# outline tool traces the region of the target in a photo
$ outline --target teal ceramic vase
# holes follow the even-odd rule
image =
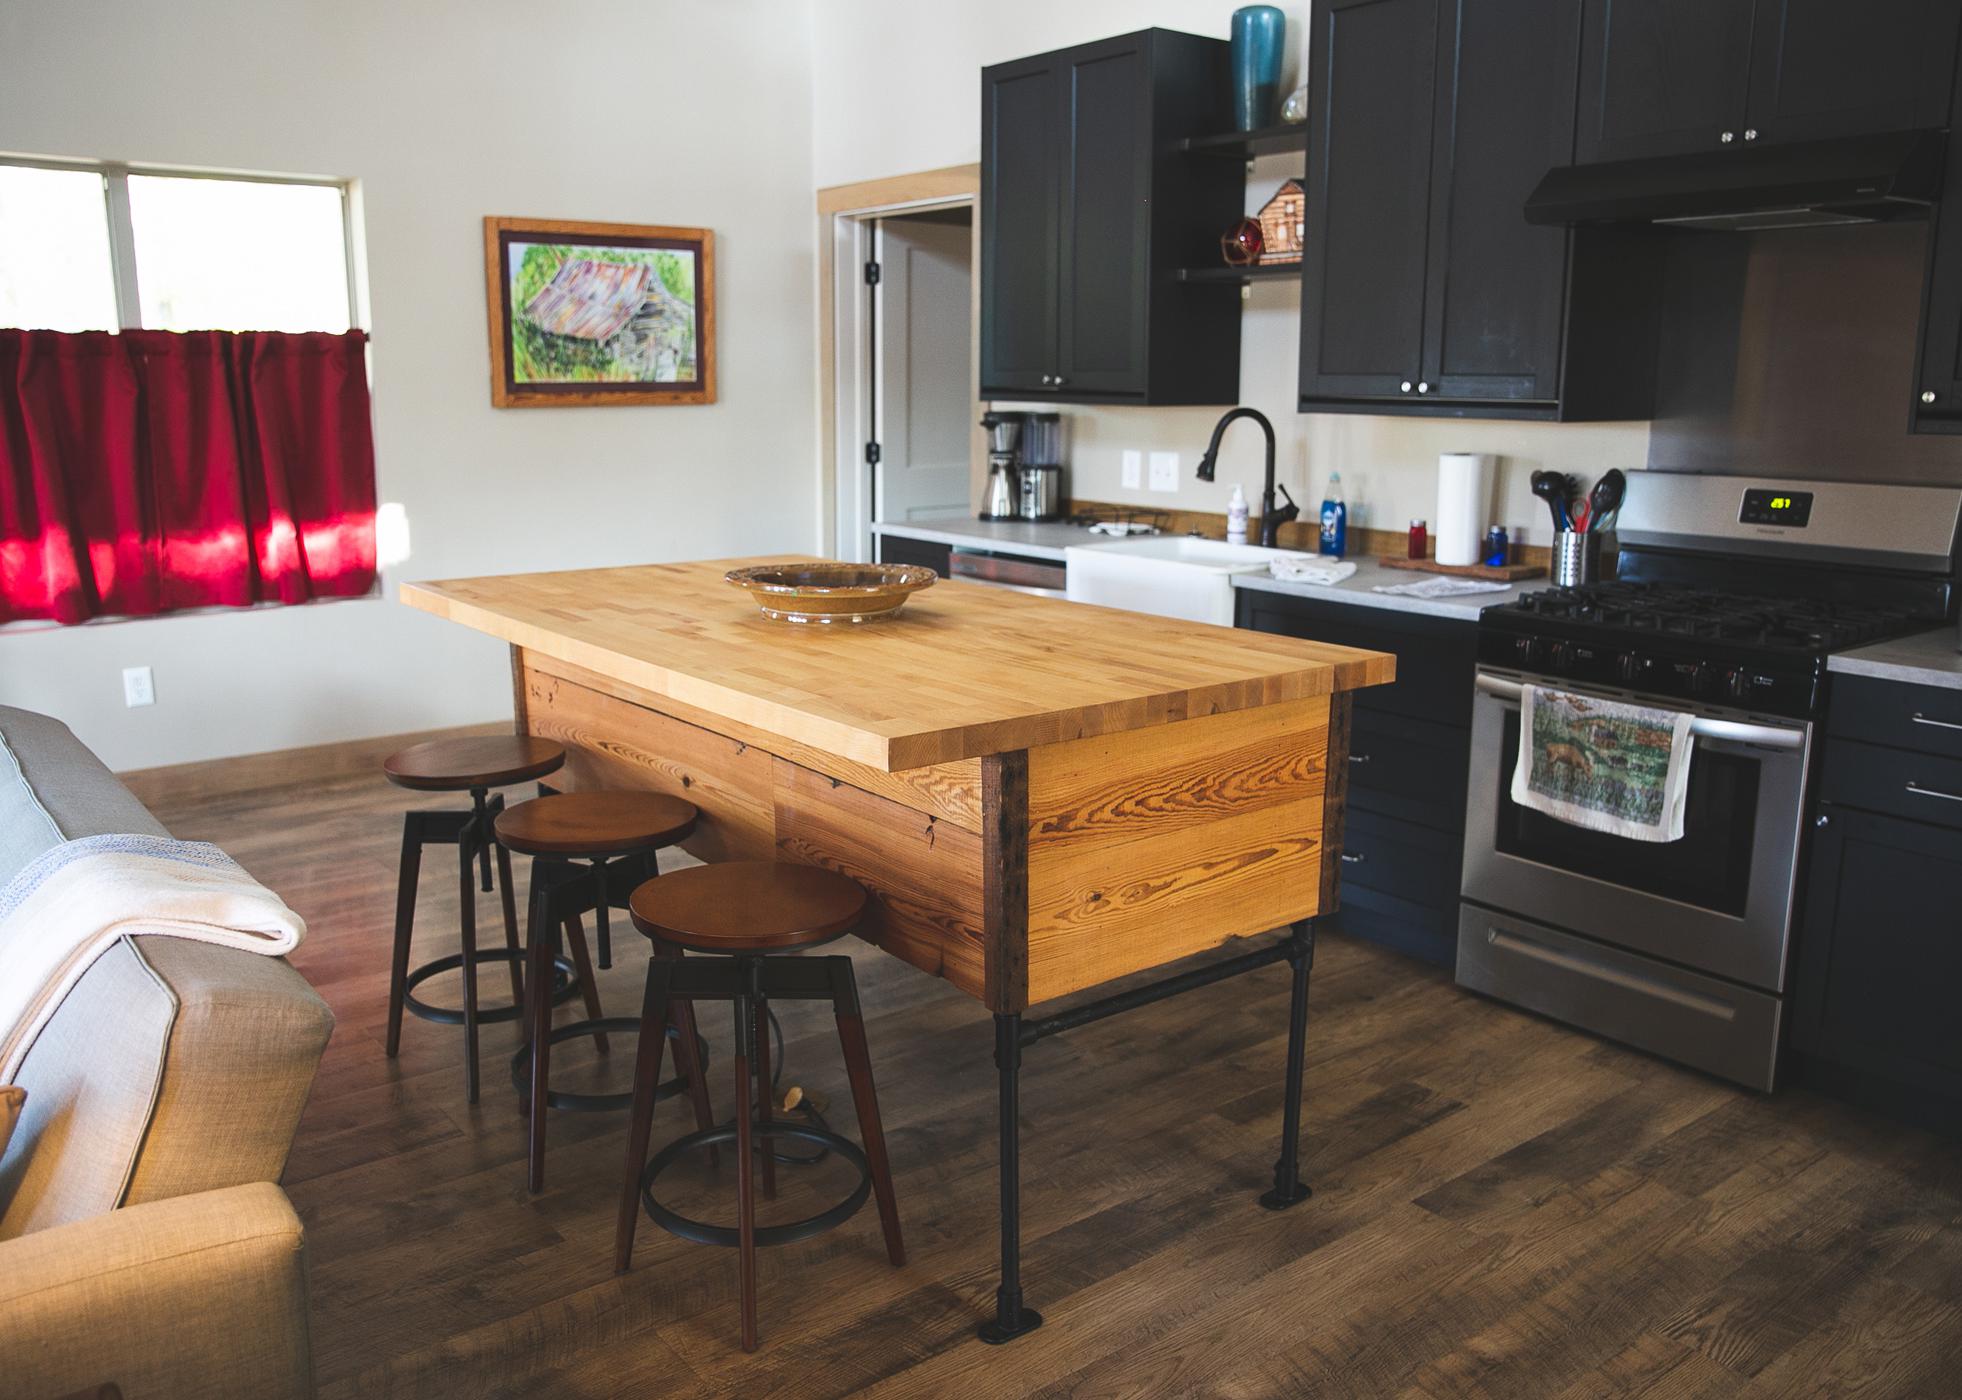
[[[1250,132],[1274,123],[1286,24],[1284,12],[1272,5],[1251,5],[1236,10],[1232,16],[1230,50],[1236,129]]]

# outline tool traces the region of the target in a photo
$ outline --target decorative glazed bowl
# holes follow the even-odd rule
[[[747,567],[728,571],[725,581],[750,593],[765,617],[782,622],[822,624],[874,622],[894,617],[909,595],[932,585],[938,577],[932,569],[917,565],[816,562]]]

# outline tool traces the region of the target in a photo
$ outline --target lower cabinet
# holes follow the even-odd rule
[[[1962,1022],[1954,990],[1962,984],[1962,781],[1962,763],[1939,752],[1864,742],[1875,737],[1917,742],[1908,724],[1895,734],[1876,727],[1886,719],[1877,682],[1860,686],[1859,704],[1836,687],[1823,776],[1824,798],[1814,819],[1809,873],[1797,944],[1791,1041],[1793,1079],[1926,1126],[1962,1135]],[[1917,715],[1955,693],[1928,692],[1934,699],[1905,707]],[[1920,688],[1896,686],[1904,698]]]
[[[1349,757],[1347,809],[1339,912],[1335,921],[1343,930],[1399,952],[1448,968],[1455,964],[1470,735],[1470,709],[1476,658],[1476,624],[1243,588],[1236,599],[1238,625],[1265,632],[1391,652],[1397,656],[1398,681],[1356,692]]]

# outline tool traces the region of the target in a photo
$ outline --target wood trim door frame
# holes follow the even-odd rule
[[[970,263],[970,384],[978,387],[979,313],[979,164],[967,164],[817,190],[819,425],[817,499],[819,528],[818,551],[826,556],[853,559],[863,557],[872,501],[862,453],[872,428],[867,391],[873,367],[866,356],[869,309],[867,297],[839,294],[841,288],[858,290],[871,243],[872,222],[883,216],[968,206],[975,211]],[[976,397],[969,436],[970,502],[977,506],[985,463],[985,440],[978,423],[981,401]]]

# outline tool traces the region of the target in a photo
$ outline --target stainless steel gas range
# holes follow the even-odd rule
[[[1459,984],[1758,1089],[1775,1085],[1816,727],[1829,703],[1825,659],[1832,652],[1934,625],[1950,614],[1962,489],[1633,473],[1620,522],[1619,578],[1607,584],[1540,591],[1481,614],[1457,965]],[[1529,683],[1691,713],[1694,742],[1682,840],[1656,845],[1578,828],[1513,804],[1508,790],[1519,747],[1521,688]]]

